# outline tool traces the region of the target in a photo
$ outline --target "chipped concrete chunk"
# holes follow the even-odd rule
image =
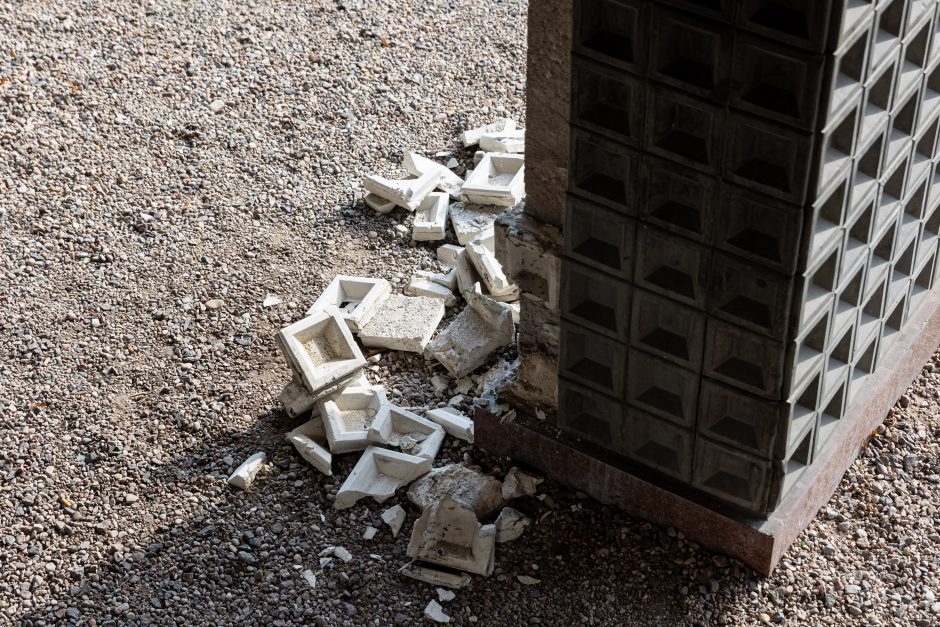
[[[456,378],[462,378],[486,363],[491,355],[512,342],[514,331],[511,313],[508,309],[504,310],[494,323],[480,314],[476,308],[468,305],[428,346],[428,353],[436,359]]]
[[[459,291],[462,295],[466,296],[469,292],[473,292],[479,284],[479,277],[474,267],[466,250],[462,248],[457,256],[456,277]]]
[[[459,198],[461,188],[464,182],[462,178],[450,171],[447,166],[442,165],[418,154],[413,152],[404,152],[403,165],[408,172],[415,176],[422,176],[431,173],[439,172],[440,177],[436,187],[455,199]]]
[[[307,312],[308,316],[319,311],[336,310],[339,316],[344,319],[352,332],[357,332],[361,326],[367,323],[378,310],[391,293],[391,286],[389,282],[383,279],[338,275],[331,282]]]
[[[432,599],[424,609],[424,616],[430,620],[437,623],[449,623],[451,619],[449,616],[444,613],[442,606],[437,601]]]
[[[474,424],[472,420],[463,415],[460,411],[450,407],[444,407],[431,410],[425,413],[425,418],[443,427],[446,433],[453,437],[473,443],[474,439]]]
[[[415,297],[392,295],[384,304],[366,326],[360,329],[359,338],[366,347],[377,347],[422,353],[445,313],[445,305],[440,299],[424,297]]]
[[[415,275],[410,279],[409,283],[403,290],[406,295],[417,296],[423,296],[431,298],[435,298],[443,301],[446,307],[453,306],[456,302],[456,298],[451,289],[431,280]]]
[[[480,148],[489,153],[525,153],[525,131],[520,129],[486,133],[480,136],[479,144]]]
[[[328,476],[332,475],[331,463],[332,459],[331,452],[306,435],[296,433],[288,433],[286,438],[303,458],[323,474]]]
[[[431,191],[436,187],[442,176],[442,170],[431,171],[415,179],[394,180],[376,175],[371,175],[363,178],[362,183],[363,187],[370,192],[380,197],[393,202],[398,206],[414,211]]]
[[[512,467],[503,480],[502,487],[502,494],[504,499],[509,500],[526,496],[531,496],[535,495],[538,485],[542,483],[543,479],[521,470],[516,467]]]
[[[425,565],[412,562],[403,566],[399,571],[402,574],[416,580],[433,585],[439,586],[443,586],[454,589],[463,588],[470,584],[471,580],[470,576],[466,573],[456,573],[435,568]]]
[[[523,533],[526,527],[532,523],[531,519],[512,507],[504,507],[500,512],[495,523],[496,529],[496,543],[502,543],[512,541],[520,537]]]
[[[441,246],[437,250],[437,259],[442,263],[452,268],[456,267],[457,261],[457,255],[462,249],[462,247],[451,244],[446,244]]]
[[[541,580],[525,575],[518,575],[517,579],[521,584],[529,586],[538,584]]]
[[[249,489],[255,477],[266,461],[266,455],[263,451],[254,454],[242,463],[232,474],[228,479],[228,483],[235,487],[245,490]]]
[[[462,133],[460,138],[465,148],[478,144],[482,135],[486,133],[497,133],[507,131],[511,131],[516,129],[516,122],[510,118],[501,118],[492,123],[472,129],[468,129]]]
[[[443,603],[444,602],[448,602],[454,599],[456,596],[454,592],[450,590],[443,588],[437,588],[436,592],[438,596],[438,600]]]
[[[487,152],[476,168],[468,177],[461,190],[463,198],[472,203],[505,207],[511,207],[515,205],[525,196],[524,173],[524,159],[523,155],[493,154]]]
[[[364,199],[366,206],[370,208],[377,213],[382,215],[387,214],[392,212],[396,206],[395,203],[373,193],[368,193]]]
[[[460,245],[464,246],[472,240],[478,237],[487,237],[495,234],[495,221],[501,209],[497,207],[479,205],[465,202],[455,202],[450,205],[449,214],[452,227]],[[457,252],[448,250],[448,255],[453,256]]]
[[[434,564],[485,576],[492,574],[495,554],[495,525],[481,525],[474,512],[449,497],[444,498],[427,508],[415,523],[406,554],[410,557]]]
[[[446,497],[451,498],[473,510],[479,519],[483,520],[502,506],[504,502],[501,492],[501,482],[494,478],[475,471],[462,464],[450,464],[443,467],[434,469],[428,474],[417,481],[409,488],[407,495],[409,500],[422,510]]]
[[[290,418],[299,416],[313,408],[316,404],[317,396],[312,394],[308,391],[301,378],[295,373],[290,382],[287,383],[279,394],[279,400]]]
[[[319,411],[323,421],[330,450],[334,453],[354,452],[366,449],[369,445],[368,431],[375,417],[387,402],[383,386],[367,386],[363,387],[348,387],[319,403]]]
[[[466,245],[466,252],[487,289],[489,293],[495,297],[514,294],[518,296],[518,288],[512,284],[503,271],[502,265],[495,256],[493,245],[495,240],[493,236],[484,237],[479,235]]]
[[[323,311],[319,311],[281,330],[276,337],[278,345],[287,362],[300,377],[310,393],[315,394],[352,376],[366,364],[365,358],[354,340],[346,322],[336,314]]]
[[[381,409],[369,429],[368,436],[370,443],[387,445],[398,448],[405,453],[433,461],[439,450],[444,438],[444,431],[441,426],[393,404],[386,404]]]
[[[353,506],[359,499],[370,496],[380,503],[393,496],[396,490],[430,471],[432,462],[428,459],[370,446],[365,451],[337,493],[334,505],[336,509],[343,509]]]
[[[412,238],[416,241],[437,241],[445,239],[445,235],[449,203],[448,194],[437,192],[431,192],[417,208],[412,227]]]
[[[388,525],[394,537],[397,537],[406,519],[406,512],[401,506],[396,504],[384,511],[381,515],[382,520]]]

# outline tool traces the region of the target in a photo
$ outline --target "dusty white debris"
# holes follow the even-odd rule
[[[448,602],[454,599],[456,595],[453,591],[445,588],[437,588],[436,592],[438,596],[438,600],[443,603],[444,602]]]
[[[396,490],[430,471],[432,462],[424,458],[370,446],[365,451],[337,493],[334,503],[335,509],[344,509],[352,506],[361,498],[370,496],[380,503],[393,496]]]
[[[375,175],[371,175],[363,178],[362,184],[365,189],[380,197],[393,202],[398,206],[414,211],[424,199],[438,184],[445,169],[431,171],[415,179],[394,180]]]
[[[455,268],[451,268],[447,273],[435,273],[431,274],[430,279],[434,282],[452,291],[457,288],[457,273]]]
[[[473,444],[474,438],[474,423],[460,411],[450,407],[431,409],[425,414],[425,418],[443,427],[446,433],[454,437],[468,442]]]
[[[316,575],[310,569],[305,569],[302,573],[303,577],[311,588],[316,588]]]
[[[459,162],[456,158],[452,157],[450,157],[446,165],[447,169],[453,169],[458,167],[459,166]]]
[[[526,575],[518,575],[517,579],[521,584],[529,586],[539,584],[540,580],[534,578]]]
[[[263,465],[266,459],[266,454],[263,452],[259,452],[252,455],[239,466],[231,475],[228,479],[228,483],[235,487],[245,490],[249,489],[255,477]]]
[[[516,122],[510,118],[501,118],[492,123],[472,129],[468,129],[461,134],[460,138],[465,148],[478,144],[482,135],[486,133],[497,133],[507,131],[511,131],[516,129]]]
[[[475,392],[478,397],[485,396],[497,389],[512,369],[512,364],[506,360],[500,360],[488,370],[477,378]]]
[[[308,316],[319,311],[336,311],[341,318],[345,320],[351,331],[355,333],[372,318],[391,293],[391,284],[383,279],[337,275],[307,311]]]
[[[385,303],[365,327],[360,328],[359,337],[365,346],[422,353],[445,313],[445,303],[435,298],[392,295]]]
[[[388,525],[394,537],[397,537],[406,519],[406,512],[401,506],[396,504],[384,511],[381,515],[382,520]]]
[[[378,532],[377,528],[371,526],[367,526],[363,533],[363,539],[368,540],[372,540]]]
[[[433,173],[440,173],[440,178],[437,183],[437,187],[455,199],[459,198],[461,188],[464,182],[462,178],[450,171],[448,167],[440,164],[418,154],[413,152],[404,152],[403,165],[407,171],[413,175],[418,177]]]
[[[423,296],[431,298],[435,298],[443,301],[446,307],[453,306],[456,302],[456,298],[451,290],[445,286],[426,278],[415,275],[411,278],[408,284],[403,290],[406,295],[415,296]]]
[[[413,579],[437,586],[443,586],[455,589],[463,588],[470,584],[471,580],[470,575],[466,573],[456,573],[435,568],[434,567],[414,562],[410,562],[399,569],[400,573]]]
[[[303,458],[323,474],[329,476],[333,475],[331,467],[332,457],[330,451],[325,448],[309,436],[300,433],[288,432],[286,438]]]
[[[514,336],[514,328],[510,309],[495,303],[491,304],[481,299],[472,299],[469,304],[428,346],[428,353],[436,359],[456,378],[464,377],[484,364],[492,354],[511,343]],[[464,297],[473,298],[469,292]]]
[[[502,483],[502,494],[504,499],[509,500],[526,496],[532,496],[536,493],[538,485],[542,483],[543,479],[521,470],[516,467],[512,467],[506,475]]]
[[[451,244],[447,244],[440,246],[437,250],[437,260],[450,267],[456,267],[458,254],[463,248],[459,246]]]
[[[481,521],[504,505],[501,491],[501,482],[495,478],[485,475],[460,464],[450,464],[443,467],[434,469],[411,485],[407,494],[409,500],[422,510],[446,497],[451,498],[473,510]]]
[[[513,296],[515,300],[518,296],[518,287],[509,281],[496,257],[494,247],[495,237],[491,236],[479,236],[467,243],[465,250],[488,291],[493,297],[506,296]]]
[[[394,210],[397,205],[393,202],[373,193],[370,193],[366,195],[364,200],[366,205],[378,214],[387,214]]]
[[[365,386],[363,387],[348,387],[324,400],[319,403],[319,412],[322,417],[330,450],[334,453],[350,452],[363,450],[369,445],[368,431],[375,417],[387,402],[383,386]]]
[[[269,308],[280,304],[283,302],[281,298],[276,295],[272,294],[268,294],[265,298],[262,303],[262,308]]]
[[[502,543],[512,541],[520,537],[528,526],[532,523],[531,519],[512,507],[504,507],[501,511],[495,522],[496,530],[496,543]]]
[[[521,316],[521,306],[520,302],[516,301],[508,304],[511,310],[512,319],[515,324],[519,324]]]
[[[447,194],[437,192],[433,192],[425,198],[416,211],[412,227],[412,239],[416,241],[439,241],[445,238],[449,201]]]
[[[295,373],[291,380],[282,389],[279,395],[279,400],[289,417],[296,417],[301,415],[315,406],[317,400],[317,396],[310,393],[299,376]]]
[[[495,525],[483,525],[478,521],[474,511],[448,497],[444,498],[427,508],[415,523],[406,554],[410,557],[434,564],[485,576],[492,574],[495,554]]]
[[[449,214],[452,227],[460,245],[464,246],[472,240],[478,237],[487,237],[495,235],[495,220],[502,208],[463,202],[455,202],[450,205]],[[452,249],[445,251],[448,257],[454,257],[457,252],[452,244]],[[438,253],[440,259],[441,252],[439,248]],[[456,265],[455,261],[449,265]]]
[[[469,176],[461,189],[461,196],[470,202],[486,205],[497,205],[503,207],[513,207],[525,196],[524,173],[524,157],[520,155],[498,154],[487,153]]]
[[[380,408],[368,432],[369,443],[382,444],[398,448],[405,453],[433,461],[437,454],[443,441],[445,432],[441,426],[393,404],[386,404]]]
[[[336,314],[324,311],[319,311],[283,329],[276,335],[277,343],[288,364],[300,377],[309,392],[314,395],[352,376],[367,364],[345,321]]]
[[[341,546],[333,547],[333,555],[345,563],[347,563],[351,561],[353,557],[351,553],[348,550]]]
[[[479,143],[480,148],[485,151],[491,153],[525,153],[525,131],[521,129],[514,129],[495,132],[484,133],[480,138]]]
[[[432,599],[424,609],[424,616],[430,620],[437,623],[449,623],[451,619],[449,616],[444,613],[441,605],[436,601]]]

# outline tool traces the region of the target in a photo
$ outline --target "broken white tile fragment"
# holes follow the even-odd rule
[[[461,188],[464,182],[462,178],[450,171],[449,167],[440,164],[418,154],[413,152],[404,152],[403,165],[408,172],[415,176],[422,176],[427,174],[436,172],[440,174],[440,178],[437,183],[437,187],[450,196],[456,199],[459,198]]]
[[[525,196],[524,175],[524,159],[522,155],[495,154],[487,153],[476,168],[468,177],[461,190],[462,196],[469,202],[487,205],[496,205],[504,207],[513,207]]]
[[[450,464],[443,467],[434,469],[411,485],[407,494],[409,500],[423,511],[446,497],[451,498],[473,510],[481,521],[504,505],[501,491],[501,481],[483,474],[461,464]]]
[[[365,327],[360,328],[359,337],[364,346],[384,348],[422,353],[445,313],[445,305],[440,299],[424,297],[414,297],[394,295],[388,299]]]
[[[349,551],[343,547],[339,546],[333,548],[333,555],[345,563],[347,563],[351,561],[353,557]]]
[[[455,589],[463,588],[470,584],[471,580],[470,576],[466,573],[456,573],[435,568],[414,562],[412,562],[403,566],[398,572],[413,579],[437,586],[444,586]]]
[[[451,619],[449,616],[444,613],[441,605],[436,601],[432,599],[424,609],[424,616],[430,620],[437,623],[449,623]]]
[[[457,288],[457,273],[455,268],[451,268],[447,273],[431,273],[430,280],[452,291]]]
[[[461,378],[472,372],[484,364],[492,354],[511,343],[514,335],[514,328],[510,309],[505,308],[498,312],[475,306],[471,303],[428,345],[428,353],[436,359],[456,378]],[[465,293],[466,298],[471,293]],[[480,308],[485,315],[481,314]]]
[[[277,344],[289,365],[301,378],[308,391],[315,395],[319,392],[352,376],[366,364],[365,360],[345,321],[336,314],[323,311],[319,311],[283,329],[276,336]]]
[[[276,295],[272,294],[268,294],[263,301],[262,306],[264,308],[269,308],[278,305],[282,303],[282,299]]]
[[[317,396],[309,392],[300,377],[295,373],[290,381],[282,389],[279,395],[279,400],[289,417],[297,417],[314,407],[316,403]]]
[[[495,236],[494,223],[501,210],[501,207],[486,206],[464,202],[455,202],[450,205],[449,212],[450,221],[456,237],[460,245],[464,246],[472,240],[478,237],[486,237]],[[456,257],[457,250],[447,250],[448,257]],[[448,265],[457,265],[455,260]],[[438,256],[440,260],[441,252],[439,248]]]
[[[448,602],[454,599],[456,596],[454,592],[448,589],[444,588],[437,588],[436,592],[438,596],[438,600],[443,603],[444,602]]]
[[[465,296],[469,293],[473,293],[479,282],[479,277],[466,251],[463,247],[457,255],[457,261],[455,270],[459,293]]]
[[[444,438],[444,431],[441,426],[393,404],[385,404],[380,409],[368,431],[369,442],[373,444],[382,444],[398,448],[404,453],[433,461],[439,450]]]
[[[308,316],[316,312],[335,309],[340,317],[345,320],[351,331],[355,333],[372,318],[391,293],[391,284],[383,279],[337,275],[308,310]]]
[[[412,239],[416,241],[437,241],[445,239],[445,235],[449,204],[450,200],[447,194],[438,192],[431,192],[418,207],[415,214],[412,227]]]
[[[425,415],[425,418],[443,427],[446,433],[454,437],[468,442],[473,444],[474,438],[474,425],[473,421],[465,416],[460,411],[450,407],[446,407],[429,410]]]
[[[370,446],[365,451],[337,493],[334,503],[335,509],[343,509],[353,506],[359,499],[370,496],[380,503],[392,496],[396,490],[430,471],[432,462],[424,458]]]
[[[456,302],[456,298],[451,290],[444,286],[431,280],[416,275],[411,278],[408,284],[403,290],[406,295],[415,296],[423,296],[431,298],[435,298],[443,301],[446,307],[453,306]]]
[[[537,486],[541,484],[544,479],[521,470],[516,467],[512,467],[506,475],[502,483],[502,494],[504,499],[509,500],[526,496],[534,496],[537,490]]]
[[[401,506],[396,504],[384,511],[381,515],[382,520],[388,525],[394,537],[397,537],[406,519],[406,512]]]
[[[394,180],[376,175],[371,175],[363,178],[362,183],[363,187],[370,192],[380,197],[393,202],[398,206],[414,211],[424,199],[438,184],[445,169],[434,170],[414,179]]]
[[[525,152],[525,131],[520,129],[495,132],[482,134],[479,141],[480,148],[489,153],[511,153],[516,154]]]
[[[287,434],[286,438],[303,458],[323,474],[330,477],[332,474],[331,464],[332,458],[330,451],[325,448],[311,437],[301,433],[296,433],[292,431]]]
[[[266,459],[266,454],[263,452],[259,452],[252,455],[239,466],[231,475],[228,479],[228,483],[243,490],[249,489],[255,477],[263,465]]]
[[[384,215],[392,212],[396,206],[395,203],[373,193],[369,193],[365,197],[364,201],[367,206],[377,213]]]
[[[368,431],[374,419],[384,405],[388,403],[382,386],[365,386],[363,387],[348,387],[319,403],[319,412],[322,417],[330,450],[334,453],[340,453],[364,450],[369,446]]]
[[[512,284],[505,274],[500,263],[495,256],[494,247],[495,238],[491,236],[485,237],[479,236],[467,243],[465,250],[482,281],[491,295],[495,297],[513,294],[518,294],[518,288]]]
[[[311,570],[307,569],[302,572],[303,577],[311,588],[316,588],[316,576]]]
[[[437,250],[437,259],[442,263],[452,268],[456,267],[458,254],[462,249],[462,247],[451,244],[447,244],[440,246]]]
[[[531,519],[512,507],[504,507],[500,512],[495,523],[496,529],[496,543],[502,543],[512,541],[520,537],[524,531],[531,523]]]
[[[514,120],[510,118],[501,118],[492,123],[472,129],[468,129],[462,133],[460,138],[465,148],[479,143],[481,136],[486,133],[495,133],[514,130],[516,129],[516,124]]]
[[[526,575],[518,575],[517,579],[521,584],[529,586],[539,584],[540,580],[534,578]]]
[[[372,540],[378,532],[377,528],[371,526],[367,526],[363,534],[363,539],[368,540]]]
[[[495,525],[481,525],[474,512],[449,497],[444,498],[426,509],[415,523],[406,554],[410,557],[434,564],[481,575],[487,576],[493,572],[495,552]]]
[[[447,169],[453,169],[458,167],[459,166],[459,162],[456,158],[452,157],[450,157],[446,165]]]

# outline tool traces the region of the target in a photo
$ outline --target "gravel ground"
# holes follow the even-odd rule
[[[525,2],[494,2],[179,2],[127,3],[0,2],[0,423],[0,622],[12,624],[418,624],[434,589],[399,576],[408,532],[393,540],[374,502],[336,513],[329,501],[356,456],[339,458],[334,479],[317,475],[281,437],[293,425],[279,409],[276,394],[290,376],[271,341],[276,329],[298,318],[335,273],[378,275],[399,283],[418,267],[433,267],[434,246],[414,246],[395,227],[403,212],[376,219],[362,210],[358,179],[365,173],[396,175],[402,147],[433,153],[457,149],[454,139],[463,128],[506,113],[524,122]],[[935,358],[843,481],[842,488],[767,580],[741,565],[555,485],[543,485],[547,498],[523,500],[515,505],[540,521],[519,540],[499,547],[495,576],[478,579],[443,606],[456,624],[649,625],[790,623],[934,625],[940,622],[940,531],[935,527],[940,499],[940,354]],[[371,372],[403,406],[437,404],[423,359],[387,353]],[[224,480],[235,465],[259,449],[275,462],[248,493],[229,490]],[[439,460],[469,460],[500,477],[510,466],[448,438]],[[330,545],[345,546],[354,558],[320,566],[318,552]],[[409,530],[417,511],[402,498]],[[263,309],[267,294],[278,295],[284,303]],[[361,539],[369,524],[381,530],[372,541]],[[308,568],[318,575],[315,589],[301,575]],[[519,574],[540,580],[523,586]]]

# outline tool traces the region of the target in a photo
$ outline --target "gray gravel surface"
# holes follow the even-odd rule
[[[380,218],[363,211],[358,181],[362,173],[398,174],[401,149],[454,152],[459,131],[505,114],[524,122],[525,2],[512,1],[420,2],[164,2],[145,4],[119,2],[0,2],[0,587],[0,624],[421,624],[433,588],[397,576],[416,510],[402,497],[409,522],[396,540],[379,519],[384,507],[368,502],[338,513],[329,502],[356,456],[338,458],[335,479],[318,476],[281,437],[293,424],[280,410],[275,396],[290,376],[271,340],[276,329],[297,319],[336,272],[386,277],[399,285],[417,267],[434,267],[434,246],[413,246],[396,226],[411,219],[400,211]],[[842,488],[767,580],[729,559],[702,551],[673,532],[647,525],[557,486],[543,483],[544,498],[513,503],[539,521],[514,543],[498,546],[497,571],[441,605],[457,624],[644,625],[789,623],[935,625],[940,621],[937,507],[940,490],[940,375],[931,364],[842,483]],[[433,394],[427,364],[417,356],[386,354],[369,372],[403,406],[444,404],[455,391]],[[238,463],[260,449],[274,461],[249,492],[232,491],[224,480]],[[449,438],[439,460],[467,460],[500,477],[510,466]],[[350,550],[351,561],[320,559],[321,550],[336,545]],[[368,525],[380,530],[373,540],[361,539]],[[262,308],[269,293],[284,303]]]

